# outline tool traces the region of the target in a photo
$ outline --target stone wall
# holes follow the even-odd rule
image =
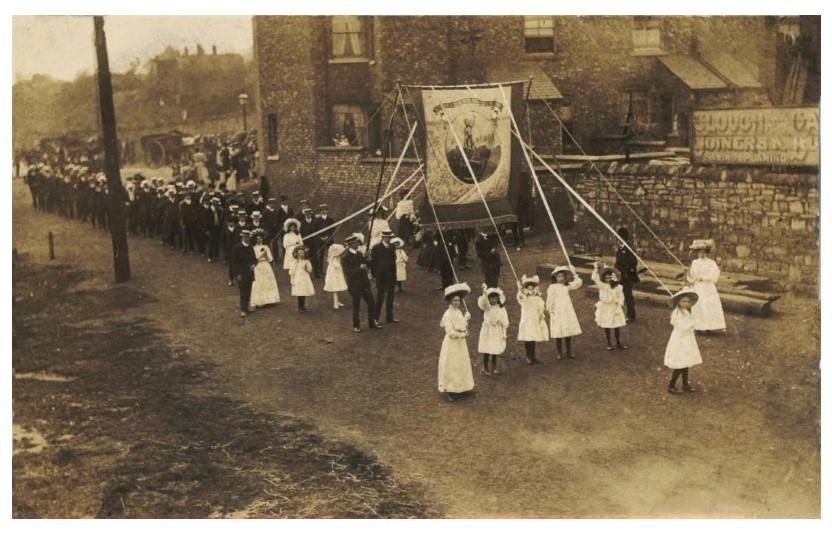
[[[713,238],[716,242],[714,257],[724,271],[751,273],[773,278],[786,288],[802,292],[817,291],[819,270],[819,175],[807,173],[778,174],[759,168],[726,168],[685,165],[678,166],[610,163],[598,166],[609,182],[680,259],[687,263],[690,259],[687,249],[694,238]],[[627,225],[634,236],[637,251],[647,259],[674,262],[670,255],[642,226],[613,191],[592,169],[586,168],[568,177],[576,190],[613,226]],[[587,251],[610,253],[616,246],[614,239],[584,208],[576,207],[576,226]]]

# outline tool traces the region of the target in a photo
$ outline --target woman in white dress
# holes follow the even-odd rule
[[[672,297],[674,309],[671,315],[671,322],[673,329],[665,351],[664,364],[673,371],[667,391],[673,394],[679,394],[676,388],[677,377],[682,376],[683,382],[683,391],[688,392],[696,392],[689,382],[688,369],[692,366],[703,363],[695,335],[695,320],[690,309],[697,304],[698,295],[692,288],[684,288]]]
[[[613,350],[610,332],[614,331],[617,349],[628,349],[627,345],[621,343],[619,330],[627,324],[624,309],[625,300],[622,286],[620,284],[621,274],[617,269],[605,266],[601,269],[599,275],[598,262],[595,262],[591,278],[599,287],[599,300],[596,304],[595,320],[597,325],[604,330],[607,343],[607,351]]]
[[[458,394],[473,390],[474,386],[473,374],[467,345],[468,325],[471,315],[468,311],[463,312],[463,298],[470,293],[470,289],[466,282],[447,286],[444,292],[445,299],[449,304],[440,322],[440,327],[444,329],[445,333],[441,348],[438,364],[438,390],[447,394],[448,402],[454,402]]]
[[[484,375],[499,374],[497,366],[497,356],[503,354],[506,348],[507,330],[510,322],[505,308],[506,298],[502,290],[498,288],[488,288],[486,284],[482,284],[483,293],[477,300],[478,306],[483,312],[483,320],[479,337],[478,352],[483,354],[483,371]]]
[[[546,307],[550,317],[550,338],[556,339],[557,359],[562,360],[562,344],[565,343],[566,349],[566,357],[575,358],[572,352],[571,337],[580,335],[582,331],[571,300],[570,292],[579,289],[582,285],[582,280],[575,272],[574,267],[567,267],[563,266],[554,269],[552,273],[552,282],[547,290]]]
[[[254,271],[254,281],[252,285],[251,299],[250,303],[252,307],[261,307],[278,303],[280,302],[279,292],[275,276],[271,264],[274,259],[270,248],[264,244],[264,233],[261,229],[260,231],[255,232],[255,242],[254,251],[257,262]]]
[[[713,240],[695,240],[690,249],[698,252],[698,258],[693,260],[687,274],[687,281],[692,284],[694,290],[698,296],[698,300],[692,309],[692,314],[695,321],[697,331],[724,331],[726,327],[725,317],[716,285],[720,275],[720,270],[715,261],[708,256],[713,247]]]
[[[332,244],[329,248],[327,254],[327,268],[325,276],[325,283],[323,291],[332,293],[333,297],[333,309],[337,310],[345,306],[339,301],[339,293],[348,290],[343,271],[341,260],[341,256],[345,253],[346,249],[342,244]]]
[[[283,241],[284,254],[283,269],[291,273],[295,260],[293,253],[294,248],[302,243],[302,239],[299,233],[300,222],[294,218],[288,218],[283,225],[284,234]]]

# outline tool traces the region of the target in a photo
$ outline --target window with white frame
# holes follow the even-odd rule
[[[333,16],[331,19],[331,32],[332,54],[332,58],[362,58],[366,57],[366,51],[364,31],[364,22],[360,16]]]
[[[346,103],[348,104],[337,104],[332,106],[332,141],[334,146],[367,146],[368,141],[366,111],[362,105]]]
[[[633,41],[634,53],[659,53],[662,49],[661,20],[655,17],[645,16],[638,16],[634,18]]]
[[[553,17],[549,16],[524,16],[524,26],[525,48],[526,53],[550,53],[554,52],[554,34]]]

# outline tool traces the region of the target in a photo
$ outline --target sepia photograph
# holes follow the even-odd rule
[[[81,4],[9,15],[11,31],[9,232],[12,255],[9,328],[10,517],[14,519],[784,519],[821,519],[821,270],[820,186],[821,15],[799,3],[761,12],[679,14],[663,4],[588,14],[560,5],[506,6],[503,14],[468,12],[388,13],[359,4],[319,6],[314,13],[210,13],[187,4],[176,15],[87,13]]]

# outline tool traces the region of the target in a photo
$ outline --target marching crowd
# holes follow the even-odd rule
[[[352,233],[341,243],[334,242],[338,223],[329,216],[326,204],[313,208],[303,201],[293,210],[285,196],[265,198],[257,189],[249,195],[181,179],[170,183],[163,178],[147,178],[139,174],[125,181],[124,200],[130,234],[158,239],[162,245],[187,253],[204,255],[208,262],[226,262],[229,286],[238,286],[241,316],[280,302],[280,293],[273,265],[279,265],[288,274],[291,296],[296,297],[298,312],[308,312],[307,299],[317,293],[313,278],[324,279],[323,291],[332,294],[333,309],[344,308],[339,295],[347,291],[352,301],[352,330],[361,333],[361,302],[365,304],[368,328],[380,330],[382,309],[387,323],[398,323],[394,310],[395,290],[403,291],[407,276],[408,246],[420,242],[419,265],[439,272],[447,308],[439,324],[446,331],[439,355],[438,387],[450,401],[475,388],[467,341],[471,316],[463,300],[472,291],[467,283],[456,283],[452,261],[465,268],[469,233],[462,231],[434,235],[418,227],[413,202],[403,195],[393,214],[398,220],[399,237],[390,229],[388,209],[381,205],[373,211],[367,227],[368,243],[363,232]],[[681,376],[685,392],[693,392],[687,369],[702,362],[694,332],[725,330],[725,320],[716,286],[721,271],[709,256],[714,241],[698,240],[690,247],[700,255],[686,272],[688,286],[672,296],[672,333],[665,352],[665,365],[673,371],[667,391],[678,395],[677,382]],[[520,312],[517,341],[524,343],[527,364],[538,364],[536,344],[555,339],[556,359],[575,358],[572,340],[583,333],[570,296],[582,287],[582,280],[571,265],[554,268],[544,299],[539,276],[522,276],[518,282],[516,299]],[[78,165],[68,165],[62,172],[37,164],[25,175],[35,209],[85,221],[100,229],[108,229],[107,178]],[[510,323],[505,292],[498,287],[501,263],[496,232],[480,231],[474,240],[484,279],[477,305],[484,315],[477,347],[483,358],[483,374],[499,375],[498,358],[506,349]],[[638,281],[637,261],[626,245],[620,247],[615,267],[595,263],[591,279],[600,289],[594,319],[605,335],[608,350],[629,348],[621,339],[622,329],[636,318],[631,286]],[[629,237],[625,227],[618,231],[625,243]]]

